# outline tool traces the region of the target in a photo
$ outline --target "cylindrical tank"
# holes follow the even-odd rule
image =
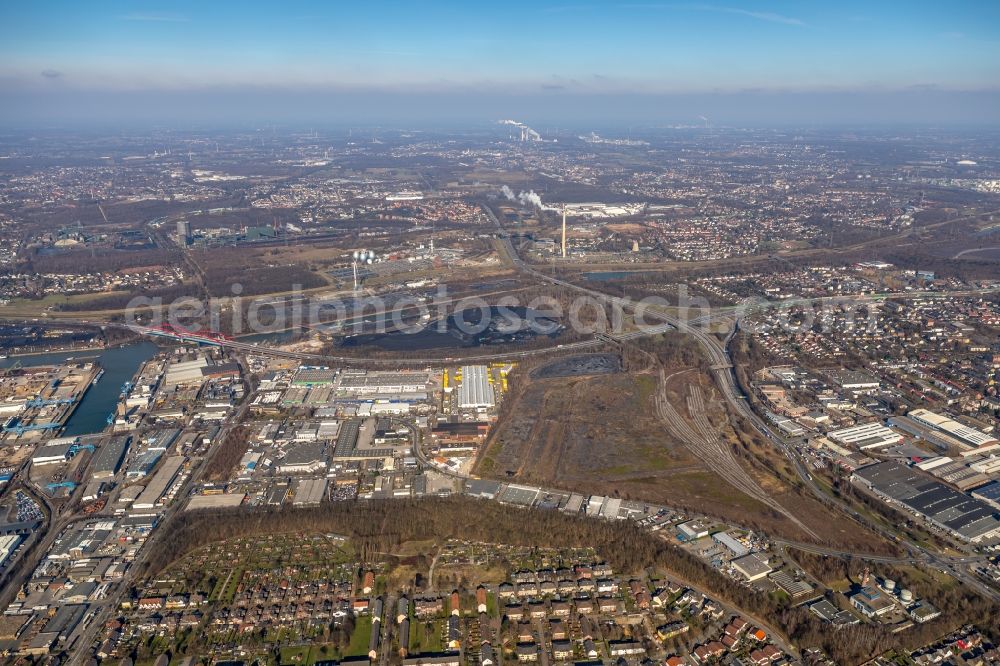
[[[900,597],[902,601],[907,602],[912,601],[913,597],[912,592],[908,589],[903,589],[900,593]]]
[[[895,581],[891,579],[884,579],[884,590],[891,592],[895,590]]]

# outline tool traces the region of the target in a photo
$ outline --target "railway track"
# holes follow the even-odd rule
[[[680,440],[718,476],[742,493],[780,513],[789,519],[805,533],[819,541],[819,536],[767,493],[738,462],[727,444],[723,441],[718,432],[708,421],[703,394],[700,387],[690,386],[687,401],[687,409],[693,421],[693,426],[686,420],[667,398],[665,373],[662,369],[659,374],[660,384],[656,396],[656,408],[658,416],[672,434]]]

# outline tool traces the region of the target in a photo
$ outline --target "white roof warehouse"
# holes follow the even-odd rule
[[[486,366],[480,365],[462,366],[462,382],[459,388],[459,408],[473,408],[492,407],[496,404],[493,389],[488,380],[488,371]]]
[[[842,444],[852,445],[862,450],[879,448],[899,443],[904,438],[900,434],[878,422],[874,422],[829,432],[828,437]]]

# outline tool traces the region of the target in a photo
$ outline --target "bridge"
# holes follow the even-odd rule
[[[171,339],[183,342],[192,342],[212,346],[223,346],[228,342],[233,342],[232,338],[219,332],[202,330],[194,331],[167,323],[159,326],[144,326],[130,325],[125,327],[145,335]]]

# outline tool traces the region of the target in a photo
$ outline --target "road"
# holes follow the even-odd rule
[[[514,360],[587,349],[604,345],[608,340],[596,334],[593,338],[530,350],[496,350],[488,353],[445,357],[412,357],[374,358],[358,356],[343,356],[286,350],[234,340],[219,340],[215,345],[232,351],[259,356],[296,360],[313,364],[337,364],[348,367],[385,366],[389,367],[420,366],[461,363],[484,363],[503,360]],[[12,324],[42,324],[113,328],[118,328],[142,335],[151,335],[151,330],[143,326],[110,321],[64,319],[39,321],[14,318],[1,318],[0,322]]]
[[[708,320],[701,318],[689,321],[669,314],[652,306],[642,310],[646,317],[658,320],[690,336],[699,343],[709,362],[716,384],[732,412],[741,416],[788,458],[801,482],[817,498],[832,509],[842,511],[853,518],[863,526],[876,532],[891,542],[899,542],[896,535],[868,521],[850,505],[825,493],[817,484],[794,449],[756,413],[738,385],[728,348],[737,326],[723,342],[703,327]],[[501,232],[504,249],[516,269],[539,280],[573,290],[605,303],[613,304],[625,311],[636,312],[636,304],[629,299],[609,295],[538,271],[521,260],[499,221],[490,209],[486,208],[495,225]],[[905,546],[913,556],[912,560],[917,560],[947,573],[995,601],[1000,602],[1000,593],[987,586],[967,570],[965,558],[955,558],[934,552],[919,544],[906,540]]]
[[[172,537],[171,523],[179,513],[183,511],[191,491],[201,481],[205,470],[220,447],[217,443],[213,443],[208,452],[197,464],[183,487],[161,517],[157,525],[139,551],[136,558],[119,584],[111,590],[106,598],[94,604],[98,612],[76,641],[77,648],[72,651],[73,655],[67,663],[73,666],[84,663],[91,658],[93,644],[96,640],[97,634],[107,620],[111,619],[121,600],[156,548],[159,542]],[[249,392],[241,404],[226,421],[218,434],[216,442],[222,442],[230,431],[242,422],[250,405]],[[244,359],[238,358],[241,368],[246,368]],[[93,519],[92,515],[86,519]]]
[[[517,352],[484,354],[462,357],[461,362],[489,361],[518,358],[587,348],[615,342],[624,342],[674,329],[691,336],[702,348],[711,366],[711,371],[719,390],[730,409],[745,419],[789,459],[802,483],[819,499],[833,509],[843,511],[868,528],[893,541],[898,541],[895,535],[867,520],[849,505],[828,495],[817,485],[792,446],[771,430],[769,426],[752,408],[737,382],[728,348],[736,327],[723,342],[703,327],[716,317],[733,316],[730,310],[688,321],[653,307],[641,310],[645,318],[656,320],[659,324],[617,336],[597,335],[592,339],[549,348]],[[193,471],[178,499],[165,512],[158,527],[141,550],[126,579],[122,581],[108,597],[95,605],[97,614],[77,639],[78,650],[70,663],[82,663],[88,656],[97,632],[118,604],[133,578],[146,562],[160,540],[170,538],[170,524],[185,504],[184,499],[201,477],[214,448]],[[995,600],[1000,601],[1000,595],[969,573],[967,565],[982,561],[981,557],[952,557],[933,552],[919,544],[905,542],[911,557],[893,558],[782,541],[782,543],[814,552],[839,557],[857,557],[876,562],[899,563],[918,561],[946,572]],[[286,351],[235,341],[224,341],[221,345],[233,351],[320,363],[399,365],[403,363],[423,365],[455,361],[449,358],[391,359],[365,359]],[[502,238],[506,253],[518,271],[539,281],[566,288],[635,314],[638,306],[629,299],[613,296],[540,272],[522,261],[508,238]],[[93,519],[91,517],[61,517],[53,522],[34,552],[44,554],[58,535],[73,521]],[[220,439],[243,418],[249,403],[245,401],[227,422]],[[430,463],[423,454],[418,427],[409,423],[413,429],[413,452],[425,465]],[[112,322],[59,319],[58,324],[125,326]],[[469,476],[448,471],[437,470],[452,477],[465,479]],[[24,567],[29,574],[33,567]],[[135,327],[124,326],[135,332]]]
[[[584,349],[605,344],[603,340],[595,336],[594,338],[555,346],[529,350],[515,351],[495,351],[484,354],[464,355],[453,357],[418,357],[368,358],[356,356],[340,356],[278,349],[234,340],[219,340],[216,345],[227,349],[254,355],[297,360],[318,364],[336,363],[345,366],[366,366],[377,365],[393,367],[408,366],[423,366],[458,362],[469,363],[517,359],[563,352],[571,350]],[[133,325],[109,324],[121,326],[133,332],[149,336],[150,330],[145,327]]]

